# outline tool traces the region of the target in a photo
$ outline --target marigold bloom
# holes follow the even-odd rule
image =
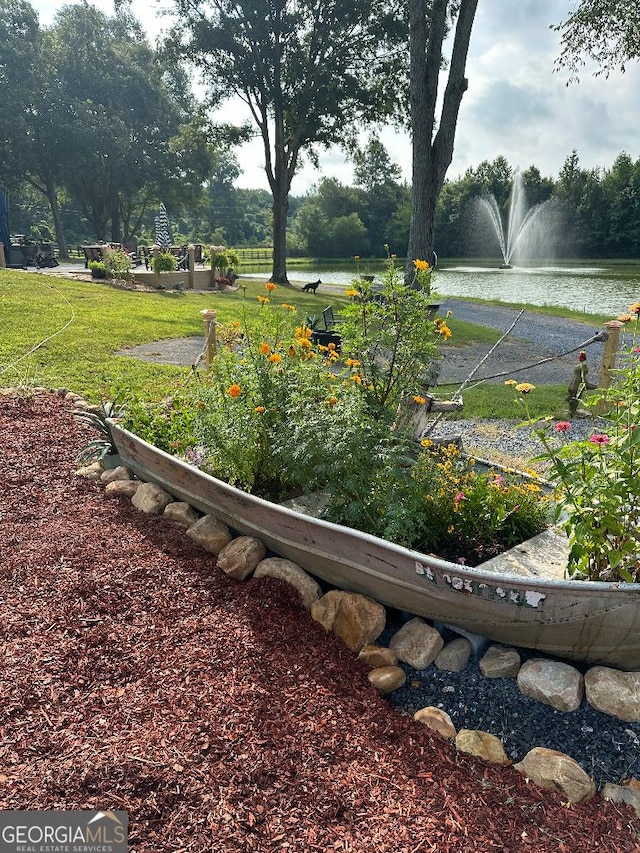
[[[268,291],[273,292],[276,288],[276,284],[270,281],[265,284],[265,287]]]
[[[272,353],[269,357],[269,362],[276,364],[279,364],[282,360],[282,356],[278,353]]]
[[[307,326],[299,326],[301,327],[296,327],[295,332],[295,338],[310,338],[312,334],[312,330]]]
[[[327,403],[329,406],[333,406],[337,404],[338,403],[338,399],[337,397],[332,395],[328,398]]]
[[[605,445],[609,443],[610,439],[608,435],[604,434],[594,434],[589,437],[589,441],[597,445]]]
[[[425,271],[429,269],[429,264],[426,260],[417,259],[413,261],[416,270],[421,271]]]
[[[571,429],[571,423],[567,421],[560,421],[555,424],[554,428],[557,432],[562,433],[568,433]]]
[[[295,357],[297,352],[294,346],[295,345],[290,345],[288,349],[288,355],[291,357]]]
[[[271,351],[271,348],[269,344],[265,342],[264,342],[260,344],[259,349],[259,353],[262,355],[269,355]]]
[[[525,382],[524,383],[520,383],[516,385],[516,391],[522,394],[527,394],[534,390],[535,390],[535,385]]]
[[[505,385],[509,386],[513,386],[517,385],[517,381],[513,379],[509,379],[504,382]]]
[[[254,408],[254,412],[257,413],[264,413],[265,409],[265,407],[260,405]]]
[[[287,303],[282,303],[281,307],[286,310],[294,312],[297,310],[295,306],[291,304]]]
[[[270,299],[267,297],[258,294],[257,299],[262,305],[270,303]]]
[[[335,351],[336,347],[336,344],[332,342],[329,342],[327,345],[328,349],[332,351]]]
[[[426,404],[426,398],[420,395],[415,395],[413,396],[413,400],[417,405],[422,405]]]
[[[423,438],[420,442],[421,446],[427,448],[432,446],[433,444],[433,440],[427,438]]]
[[[451,534],[452,533],[453,533],[455,529],[454,524],[453,526],[452,524],[447,527],[447,533]]]
[[[640,302],[636,302],[631,305],[628,311],[632,314],[640,315]]]
[[[437,331],[444,340],[446,340],[452,336],[452,332],[448,325],[444,322],[442,322],[437,326]]]
[[[616,319],[620,322],[624,323],[628,323],[632,321],[633,319],[634,318],[630,315],[632,314],[625,313],[627,314],[622,314],[617,317]]]
[[[355,289],[351,288],[345,290],[345,295],[351,298],[355,297],[359,295],[359,291]]]
[[[310,349],[312,345],[309,339],[305,337],[306,338],[297,338],[296,341],[298,345],[302,348],[306,349]]]
[[[240,396],[242,392],[241,386],[235,383],[228,388],[227,392],[232,398],[236,398]]]
[[[360,366],[360,362],[356,359],[348,358],[345,363],[349,367],[356,367]]]
[[[350,380],[351,380],[357,383],[355,384],[361,384],[363,381],[363,377],[358,374],[352,374],[354,375],[350,376]]]

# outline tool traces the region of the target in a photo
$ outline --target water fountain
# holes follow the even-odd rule
[[[510,269],[515,258],[521,259],[531,254],[532,248],[542,242],[543,238],[541,230],[545,223],[541,214],[549,202],[543,202],[528,209],[523,179],[520,173],[515,172],[510,199],[506,232],[498,205],[493,195],[488,195],[479,199],[479,207],[489,218],[499,243],[503,259],[500,269]]]

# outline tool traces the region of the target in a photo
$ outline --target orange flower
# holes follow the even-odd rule
[[[258,294],[257,299],[262,305],[267,304],[271,301],[270,300],[269,298]]]
[[[337,397],[332,395],[328,398],[327,403],[329,406],[333,406],[337,404],[338,400],[338,398]]]
[[[345,363],[349,367],[356,367],[360,366],[360,362],[356,359],[348,358]]]
[[[426,398],[420,395],[414,395],[413,398],[414,402],[419,405],[423,405],[426,404]]]
[[[262,344],[261,342],[259,349],[259,353],[262,355],[269,355],[271,351],[271,348],[269,344],[265,342],[263,342]]]
[[[296,350],[294,346],[290,345],[288,349],[288,353],[289,357],[293,357],[292,358],[296,356]]]
[[[276,288],[276,284],[270,281],[265,284],[265,288],[270,292],[274,292]]]
[[[309,349],[312,345],[308,338],[304,337],[306,338],[297,338],[296,341],[299,346],[303,348]]]
[[[427,261],[418,259],[413,261],[416,270],[421,271],[425,271],[429,269],[429,264]]]
[[[232,398],[236,398],[240,396],[242,392],[241,386],[234,383],[228,388],[227,392]]]
[[[640,302],[636,302],[630,306],[629,311],[632,314],[640,315]]]
[[[358,374],[352,374],[354,375],[350,376],[350,380],[354,381],[357,384],[362,384],[363,380],[362,376]]]
[[[272,353],[269,357],[269,361],[272,363],[277,364],[281,362],[282,358],[280,354],[276,353]]]
[[[345,295],[348,297],[353,298],[359,296],[359,291],[355,289],[351,288],[345,290]]]
[[[263,406],[257,406],[254,408],[254,412],[257,413],[262,413],[265,411],[265,407]]]

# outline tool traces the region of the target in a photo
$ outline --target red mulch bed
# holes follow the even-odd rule
[[[456,753],[455,747],[389,707],[370,687],[365,669],[339,641],[311,620],[290,587],[267,578],[238,584],[216,569],[215,559],[194,546],[176,526],[135,512],[127,499],[104,499],[102,486],[73,476],[74,458],[88,436],[73,420],[71,404],[52,394],[25,399],[0,396],[0,579],[0,809],[125,809],[130,820],[130,850],[140,853],[219,851],[351,851],[355,853],[460,853],[464,851],[631,851],[640,849],[632,810],[596,799],[585,805],[568,807],[559,796],[538,790],[511,768],[498,768]]]

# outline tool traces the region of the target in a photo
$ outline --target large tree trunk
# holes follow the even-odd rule
[[[288,189],[280,184],[283,182],[277,180],[278,176],[276,171],[276,188],[273,193],[273,262],[271,280],[275,283],[284,285],[288,283],[286,264],[287,255],[286,246],[286,232],[288,205]]]
[[[47,180],[46,185],[46,192],[51,210],[58,249],[59,257],[64,260],[68,260],[69,256],[66,238],[55,187],[52,181]]]
[[[427,37],[427,19],[426,0],[411,0],[410,11],[410,98],[413,153],[412,210],[405,279],[409,284],[414,278],[413,260],[420,259],[434,262],[434,230],[436,203],[452,158],[458,114],[463,95],[467,88],[467,81],[464,76],[469,43],[478,0],[461,0],[448,76],[438,130],[434,138],[435,116],[439,75],[442,64],[442,46],[446,31],[448,0],[433,0]]]

